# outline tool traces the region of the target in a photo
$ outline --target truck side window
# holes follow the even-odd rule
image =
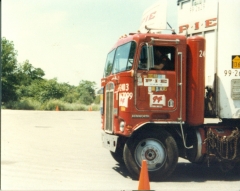
[[[138,69],[143,70],[147,69],[147,59],[148,61],[147,54],[147,46],[146,45],[142,46],[142,47],[140,55],[140,58],[138,66]]]
[[[152,69],[167,70],[175,70],[175,49],[174,47],[164,46],[154,46],[154,68]]]

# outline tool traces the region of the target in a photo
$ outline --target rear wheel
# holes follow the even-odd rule
[[[149,131],[142,132],[136,136],[130,138],[125,145],[123,155],[126,166],[130,172],[133,176],[133,178],[139,178],[140,168],[141,168],[142,160],[147,160],[149,176],[151,180],[161,180],[167,178],[174,170],[176,166],[178,159],[178,149],[175,141],[171,135],[167,132],[163,130],[160,131],[155,131],[147,132]]]

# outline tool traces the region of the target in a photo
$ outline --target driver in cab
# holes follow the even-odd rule
[[[151,69],[164,70],[172,70],[171,66],[171,62],[167,55],[165,54],[164,53],[164,48],[162,47],[156,47],[155,45],[154,50],[154,67]]]

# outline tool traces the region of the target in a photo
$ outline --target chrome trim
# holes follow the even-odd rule
[[[182,122],[176,121],[154,121],[152,122],[146,122],[141,124],[133,130],[135,131],[138,130],[138,129],[147,124],[169,124],[170,125],[175,124],[179,124]],[[184,124],[184,122],[181,123]]]
[[[182,99],[183,95],[182,84],[182,52],[178,52],[178,57],[180,55],[181,56],[180,63],[180,82],[178,82],[178,86],[180,87],[180,111],[179,116],[180,114],[179,119],[181,122],[182,120]]]
[[[155,41],[160,42],[175,42],[177,44],[181,43],[180,42],[180,40],[178,39],[173,40],[163,39],[157,39],[151,38],[151,42],[149,43],[154,43]]]
[[[115,83],[111,82],[106,85],[105,96],[104,117],[104,128],[105,132],[112,133],[113,131],[113,127],[114,111],[114,84]]]
[[[180,111],[178,120],[180,121],[180,127],[182,136],[183,144],[186,149],[190,149],[193,148],[193,145],[189,147],[186,146],[186,142],[185,138],[182,123],[183,125],[182,118],[182,99],[183,95],[182,82],[182,52],[180,52],[179,51],[178,56],[181,55],[180,66],[180,83],[179,81],[178,86],[180,86]]]
[[[193,148],[193,145],[189,147],[186,146],[186,142],[183,130],[182,123],[180,123],[180,127],[182,136],[183,144],[186,149],[190,149]],[[182,122],[182,121],[181,120],[181,122]]]
[[[202,152],[202,141],[200,133],[197,129],[196,131],[197,139],[197,147],[198,151],[197,149],[197,155],[195,159],[196,162],[201,158],[202,154],[201,150]]]

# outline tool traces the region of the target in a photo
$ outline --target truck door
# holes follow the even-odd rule
[[[158,119],[169,119],[176,120],[179,116],[179,108],[178,101],[180,94],[178,86],[178,72],[179,68],[177,65],[177,54],[176,47],[172,46],[153,46],[149,53],[148,46],[145,44],[143,44],[140,51],[139,58],[139,62],[137,72],[136,94],[136,98],[135,103],[137,109],[141,111],[150,111],[156,114]]]

